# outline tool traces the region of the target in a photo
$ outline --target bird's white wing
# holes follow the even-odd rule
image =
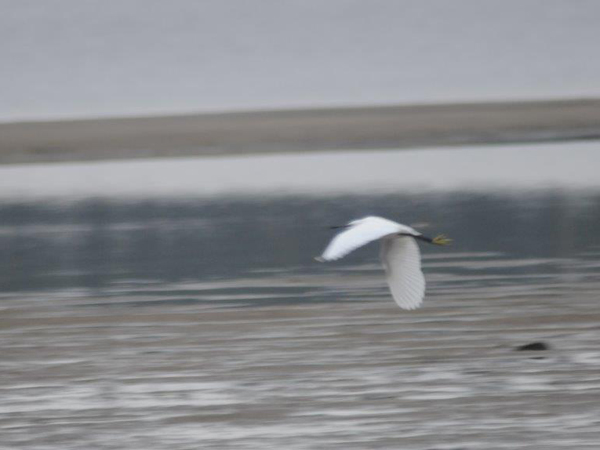
[[[395,301],[401,308],[410,310],[418,308],[423,300],[425,289],[425,280],[421,268],[421,261],[419,248],[413,237],[390,237],[382,240],[381,255],[381,259],[385,269],[386,275],[386,279],[393,297]]]
[[[317,259],[321,261],[330,261],[340,259],[357,248],[375,240],[380,239],[391,234],[397,233],[405,228],[401,225],[385,219],[374,217],[370,217],[352,222],[346,230],[336,235],[326,248],[321,256]]]

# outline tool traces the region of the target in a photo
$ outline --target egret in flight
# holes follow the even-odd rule
[[[416,240],[422,241],[437,245],[447,245],[452,241],[443,235],[432,238],[427,237],[410,227],[381,217],[371,216],[352,221],[346,225],[331,228],[340,228],[344,230],[336,235],[326,248],[321,256],[316,258],[320,262],[338,260],[359,247],[378,239],[382,240],[380,255],[386,274],[386,279],[395,302],[403,309],[411,310],[419,307],[423,300],[425,289],[425,281],[421,269],[420,252]]]

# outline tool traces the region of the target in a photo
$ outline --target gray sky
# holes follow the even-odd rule
[[[126,0],[114,1],[92,0],[0,0],[0,85],[2,89],[0,120],[55,117],[121,115],[265,108],[462,101],[470,100],[600,96],[600,60],[597,56],[600,39],[600,2],[593,0],[404,0],[259,0],[250,2],[242,0]]]

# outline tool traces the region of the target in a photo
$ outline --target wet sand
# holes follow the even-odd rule
[[[3,210],[14,222],[0,228],[1,265],[5,288],[0,293],[0,448],[15,450],[143,450],[242,449],[405,450],[596,449],[600,440],[600,252],[598,195],[550,191],[547,195],[491,198],[480,194],[411,199],[423,209],[412,218],[430,218],[429,231],[440,229],[456,239],[452,248],[422,248],[427,291],[422,310],[400,311],[391,298],[374,248],[365,249],[335,264],[318,264],[312,259],[331,237],[322,225],[339,223],[349,210],[335,207],[340,198],[265,201],[187,205],[183,210],[149,202],[94,207],[87,202],[55,211],[46,202]],[[379,204],[385,217],[394,217],[412,196],[366,197],[353,206]],[[533,342],[547,342],[549,351],[519,352],[515,348]]]
[[[181,211],[149,202],[109,205],[84,201],[81,207],[53,210],[55,204],[9,203],[4,217],[13,220],[2,227],[6,289],[0,292],[0,448],[19,450],[142,449],[146,450],[231,449],[311,449],[494,450],[499,449],[596,450],[600,441],[600,316],[597,297],[600,290],[597,189],[587,196],[555,190],[543,195],[492,198],[481,193],[452,201],[446,192],[429,200],[397,196],[346,200],[333,196],[321,204],[284,198],[281,203],[225,203],[219,198],[211,208],[193,203]],[[438,254],[428,248],[423,255],[428,291],[423,309],[412,312],[400,311],[391,299],[374,252],[340,264],[318,265],[311,259],[330,237],[321,225],[341,223],[341,218],[374,203],[386,217],[417,210],[409,220],[425,218],[457,240],[449,253]],[[2,175],[29,185],[33,179],[45,180],[37,170],[60,169],[60,165],[5,167]],[[104,190],[104,182],[122,189],[132,177],[91,176],[78,165],[69,164],[83,182]],[[539,167],[558,166],[572,177],[586,178],[566,162],[581,154],[567,146],[568,155],[547,160]],[[496,147],[498,151],[517,152],[522,170],[537,171],[539,157],[524,158],[525,149]],[[548,343],[550,351],[517,353],[516,347],[536,341]],[[443,164],[438,151],[418,151],[433,162]],[[581,164],[593,167],[590,148]],[[72,187],[73,177],[56,176]]]
[[[530,142],[600,138],[600,99],[582,100],[401,106],[229,113],[138,118],[124,118],[0,124],[0,163],[15,163],[75,161],[156,157],[219,155],[335,149],[403,148],[486,143]]]
[[[195,449],[510,449],[595,449],[600,439],[599,320],[595,289],[561,290],[558,285],[552,290],[530,296],[506,295],[479,297],[473,292],[462,298],[441,293],[429,296],[424,309],[409,313],[399,310],[389,298],[358,297],[351,302],[268,306],[256,308],[220,308],[163,304],[132,305],[113,297],[111,307],[101,298],[97,307],[56,305],[20,299],[16,305],[7,299],[0,323],[3,353],[0,420],[3,448],[70,449]],[[550,343],[550,352],[516,352],[517,345],[539,340]]]

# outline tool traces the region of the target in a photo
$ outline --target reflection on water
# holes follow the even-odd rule
[[[426,246],[424,250],[428,274],[474,272],[479,276],[501,274],[505,277],[547,274],[569,275],[576,263],[593,257],[595,251],[600,251],[600,237],[595,232],[600,223],[600,195],[550,191],[518,196],[458,193],[403,196],[393,195],[317,198],[290,197],[267,199],[220,198],[213,200],[90,200],[60,205],[55,204],[6,202],[0,206],[3,224],[0,228],[0,278],[4,292],[43,292],[70,288],[94,290],[94,295],[110,295],[113,290],[120,292],[127,287],[134,289],[211,281],[255,276],[275,270],[294,276],[325,273],[352,265],[376,262],[378,251],[365,249],[338,263],[324,266],[315,263],[313,257],[319,254],[331,235],[328,226],[370,214],[377,214],[420,227],[425,233],[434,234],[442,232],[453,237],[456,243],[449,249]],[[183,292],[184,297],[194,296],[195,292]],[[434,262],[436,257],[445,258],[444,263]]]
[[[2,445],[17,449],[134,449],[195,448],[238,449],[384,449],[593,448],[600,439],[598,412],[600,380],[600,317],[596,295],[600,286],[600,193],[550,190],[520,195],[455,192],[440,194],[315,197],[114,200],[91,199],[67,203],[4,201],[0,206],[0,283],[0,343],[3,349],[0,424]],[[326,227],[368,214],[378,214],[420,227],[431,235],[442,231],[456,240],[452,248],[422,247],[428,288],[424,308],[410,314],[397,308],[387,290],[374,246],[360,250],[338,263],[322,265],[312,261],[332,235]],[[552,350],[533,356],[512,351],[518,345],[537,340],[548,342]]]

